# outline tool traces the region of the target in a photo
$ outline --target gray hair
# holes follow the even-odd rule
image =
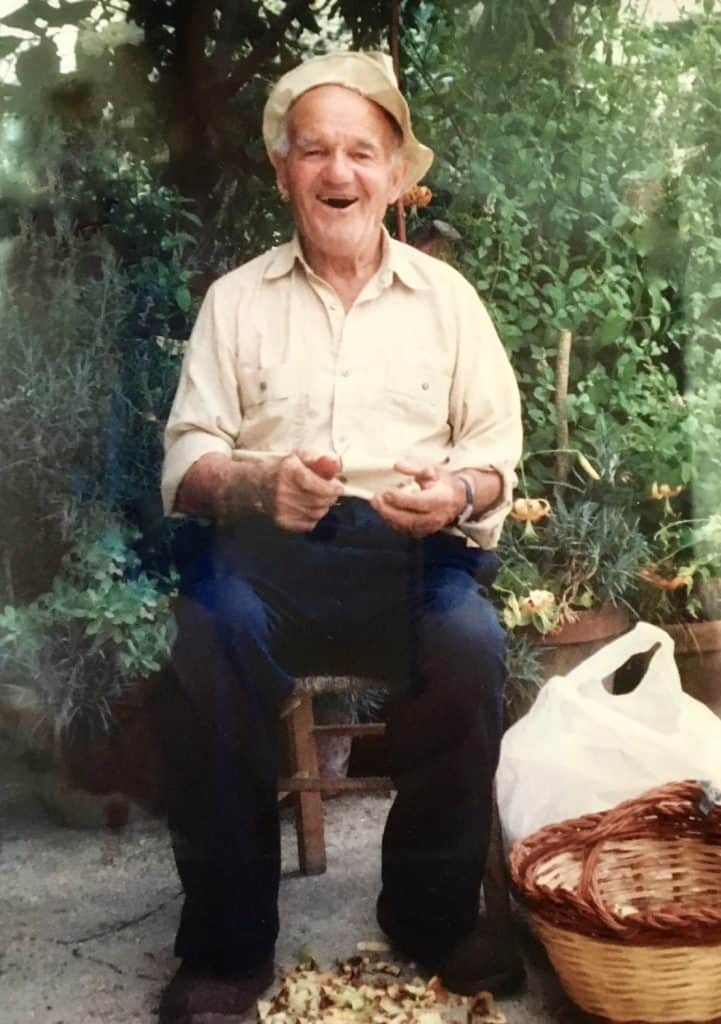
[[[290,141],[288,128],[289,110],[284,114],[280,128],[273,145],[272,154],[284,158],[288,156],[290,148]]]

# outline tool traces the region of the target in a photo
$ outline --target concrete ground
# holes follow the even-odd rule
[[[171,946],[182,901],[165,826],[160,821],[139,817],[119,832],[70,828],[55,819],[37,795],[35,776],[5,744],[0,746],[0,1024],[87,1024],[100,1020],[114,1024],[154,1022],[161,989],[176,967]],[[328,872],[320,877],[299,876],[293,819],[284,811],[281,899],[281,936],[277,952],[278,966],[290,966],[310,950],[322,966],[355,953],[357,941],[381,938],[374,916],[374,904],[379,882],[381,832],[390,801],[384,796],[343,796],[326,802]],[[576,1016],[561,992],[541,952],[519,919],[519,932],[529,970],[527,987],[519,997],[498,1001],[510,1024],[571,1022]]]

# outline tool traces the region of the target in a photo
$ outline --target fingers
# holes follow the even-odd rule
[[[413,491],[409,488],[391,488],[376,496],[371,503],[373,507],[390,526],[418,538],[423,537],[442,529],[454,520],[457,513],[455,492],[450,476],[446,473],[434,481],[429,481],[425,489]],[[435,467],[429,467],[436,473]]]
[[[405,510],[415,513],[421,513],[433,511],[438,499],[438,494],[429,487],[424,490],[412,486],[400,486],[386,489],[381,496],[382,500],[388,505],[399,510]]]
[[[340,469],[340,461],[337,456],[324,454],[319,455],[300,451],[285,459],[282,465],[286,467],[291,478],[301,491],[307,494],[314,494],[325,498],[334,500],[343,494],[343,485],[334,477]],[[307,456],[307,462],[302,456]]]
[[[409,535],[417,539],[427,536],[438,531],[444,526],[443,518],[437,513],[419,513],[396,509],[385,502],[382,497],[376,496],[371,503],[373,507],[389,526],[395,530]]]
[[[319,520],[325,516],[329,509],[343,492],[343,488],[333,473],[327,478],[317,473],[304,462],[301,456],[305,456],[311,464],[319,464],[325,474],[340,467],[334,456],[297,452],[282,460],[273,479],[273,492],[271,504],[273,520],[282,528],[297,532],[306,532],[313,529]]]
[[[296,454],[300,460],[306,467],[319,476],[327,480],[331,479],[339,473],[341,468],[341,460],[337,455],[329,453],[321,453],[304,450],[299,450]]]
[[[440,478],[439,468],[434,464],[420,459],[416,457],[409,456],[399,460],[394,466],[394,470],[413,477],[422,489],[428,486]]]

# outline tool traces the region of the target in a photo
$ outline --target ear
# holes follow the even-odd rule
[[[287,197],[288,193],[288,179],[286,163],[286,158],[278,154],[271,155],[271,161],[275,171],[277,185],[279,192]]]
[[[403,193],[402,184],[406,176],[408,164],[406,159],[399,155],[395,155],[393,162],[389,182],[388,205],[395,204]]]

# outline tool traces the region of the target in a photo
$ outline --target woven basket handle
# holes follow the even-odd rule
[[[705,818],[710,828],[718,833],[721,828],[721,793],[708,783],[688,781],[668,784],[651,790],[639,797],[626,801],[602,815],[601,820],[585,837],[582,848],[583,866],[577,889],[577,897],[589,906],[608,927],[617,932],[628,931],[629,917],[608,906],[604,900],[598,880],[598,867],[604,844],[613,840],[658,837],[660,831],[679,836],[686,834],[693,828],[698,829]]]

